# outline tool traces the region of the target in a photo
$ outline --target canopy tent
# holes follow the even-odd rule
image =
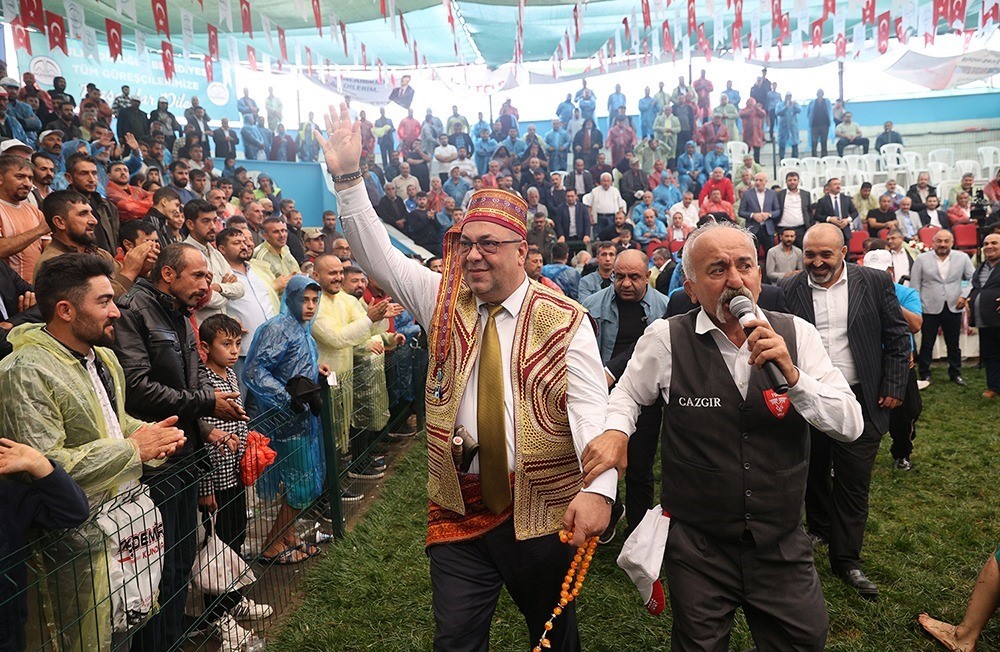
[[[897,62],[887,69],[887,72],[905,80],[936,90],[951,88],[991,77],[1000,74],[1000,53],[987,50],[981,50],[950,57],[933,57],[915,52],[907,52]]]
[[[724,0],[532,0],[528,6],[521,0],[280,0],[96,0],[3,0],[4,15],[17,29],[33,24],[44,33],[48,17],[62,17],[71,36],[78,16],[98,35],[106,35],[119,25],[119,38],[129,43],[134,30],[147,35],[146,45],[158,51],[164,41],[195,55],[216,54],[210,43],[213,30],[219,32],[219,58],[239,57],[243,62],[252,57],[326,65],[368,67],[379,65],[403,67],[478,62],[494,67],[509,62],[553,60],[557,64],[572,58],[610,59],[623,54],[679,56],[737,51],[752,58],[800,58],[821,43],[839,43],[837,54],[842,60],[873,44],[881,51],[890,38],[933,40],[933,34],[954,30],[992,30],[1000,20],[997,0],[783,0]]]

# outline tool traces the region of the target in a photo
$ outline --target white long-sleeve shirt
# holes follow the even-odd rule
[[[841,371],[833,365],[814,326],[798,317],[794,317],[799,381],[786,393],[792,405],[806,421],[835,440],[849,442],[859,438],[863,428],[862,410]],[[637,343],[632,358],[611,394],[604,428],[633,434],[641,406],[650,405],[661,395],[668,404],[672,370],[670,330],[669,320],[658,320],[649,326]],[[746,398],[752,366],[748,362],[750,353],[745,342],[738,349],[714,323],[702,307],[697,317],[695,329],[697,334],[711,333],[741,395]],[[767,319],[757,310],[758,319]],[[697,429],[697,424],[690,424],[691,429]]]
[[[357,262],[423,325],[431,324],[441,277],[393,247],[383,224],[374,211],[363,185],[359,184],[338,193],[343,230]],[[593,329],[588,320],[584,320],[569,344],[566,358],[567,372],[567,413],[578,458],[589,442],[603,432],[603,412],[608,400],[607,385]],[[504,384],[505,418],[509,469],[514,471],[515,449],[514,406],[511,373],[514,334],[518,316],[528,289],[528,281],[526,275],[520,285],[502,304],[504,308],[495,319],[501,350]],[[475,440],[477,436],[477,396],[479,359],[474,364],[459,404],[456,425],[463,425]],[[616,495],[617,471],[612,468],[595,479],[585,491],[598,493],[613,499]],[[485,328],[488,312],[479,301],[480,315],[478,325],[480,336]],[[473,462],[470,472],[478,472],[478,459]]]
[[[211,298],[207,304],[196,312],[196,319],[199,324],[211,315],[223,312],[227,301],[242,298],[245,293],[245,288],[238,278],[235,282],[229,283],[221,282],[225,276],[232,274],[232,270],[222,253],[213,247],[200,244],[190,235],[182,242],[194,246],[206,256],[208,267],[213,276],[213,283],[220,284],[221,292],[213,292]]]

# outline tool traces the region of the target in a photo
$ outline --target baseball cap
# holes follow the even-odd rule
[[[24,150],[29,154],[35,151],[33,148],[18,139],[8,139],[0,143],[0,154],[12,153],[12,150]]]
[[[866,253],[863,260],[863,266],[874,269],[884,271],[893,266],[892,256],[890,252],[886,250],[873,250]]]
[[[42,131],[39,135],[38,140],[40,141],[47,137],[48,135],[53,134],[58,134],[62,138],[66,137],[62,130],[53,129]]]
[[[320,228],[316,227],[308,227],[303,230],[305,240],[309,240],[317,238],[321,238],[325,235]]]
[[[20,83],[16,79],[9,77],[3,77],[0,81],[0,86],[7,87],[11,87],[20,88]]]

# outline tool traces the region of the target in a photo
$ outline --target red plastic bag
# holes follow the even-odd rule
[[[268,467],[273,464],[277,456],[276,452],[269,446],[270,439],[257,431],[250,431],[247,438],[245,451],[240,463],[241,479],[244,486],[252,486]]]

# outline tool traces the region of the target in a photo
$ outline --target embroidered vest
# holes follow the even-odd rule
[[[531,280],[518,317],[512,350],[512,377],[515,437],[515,466],[512,504],[516,539],[522,540],[552,533],[560,529],[565,511],[581,487],[582,475],[575,449],[566,410],[567,392],[566,351],[586,312],[581,306]],[[466,508],[475,500],[452,460],[451,441],[456,425],[457,412],[480,347],[477,302],[470,289],[463,282],[456,303],[451,346],[439,372],[430,364],[425,393],[428,448],[428,491],[431,502],[432,524],[436,505],[450,513],[449,518],[471,517]],[[449,537],[429,536],[429,544],[445,542]],[[456,536],[450,540],[460,540],[470,536]]]

